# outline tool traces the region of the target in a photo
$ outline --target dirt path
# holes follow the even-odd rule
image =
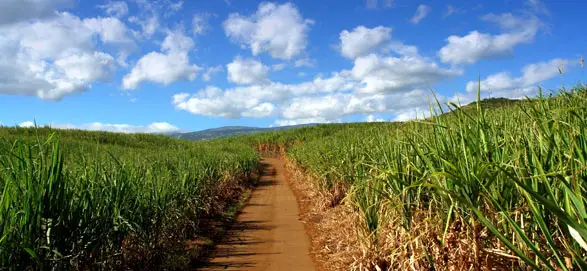
[[[310,243],[304,229],[304,226],[298,218],[299,214],[296,198],[285,180],[283,161],[275,158],[265,158],[261,162],[265,166],[257,187],[253,192],[249,201],[237,218],[237,223],[228,230],[226,238],[217,247],[208,263],[198,270],[315,270],[314,264],[309,253]]]

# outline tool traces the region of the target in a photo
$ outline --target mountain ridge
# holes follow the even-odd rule
[[[224,138],[234,136],[258,133],[264,132],[286,130],[310,126],[314,126],[319,124],[314,123],[310,124],[304,124],[287,126],[271,127],[262,127],[240,126],[225,126],[214,128],[207,129],[199,131],[192,132],[180,133],[169,134],[168,136],[175,138],[195,141],[204,140],[208,140]]]

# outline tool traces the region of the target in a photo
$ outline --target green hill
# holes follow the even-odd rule
[[[238,126],[228,126],[216,128],[193,132],[183,133],[179,133],[168,135],[174,138],[190,140],[194,141],[203,140],[208,140],[224,138],[241,135],[245,135],[265,132],[276,131],[280,131],[303,127],[313,126],[317,124],[303,124],[301,125],[286,126],[263,128],[256,127]]]

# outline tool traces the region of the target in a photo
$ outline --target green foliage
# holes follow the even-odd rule
[[[95,268],[129,263],[134,260],[150,264],[164,263],[166,255],[162,253],[171,241],[180,243],[180,250],[184,250],[183,240],[199,230],[199,219],[215,214],[221,191],[221,183],[232,178],[244,178],[256,168],[259,157],[248,145],[207,142],[204,144],[178,140],[166,137],[141,134],[126,135],[113,133],[66,130],[52,130],[48,128],[0,128],[0,217],[0,268],[23,270],[28,268],[45,269]]]
[[[478,225],[484,226],[494,237],[495,242],[483,245],[490,248],[500,248],[498,241],[519,257],[518,264],[540,270],[587,270],[587,210],[587,88],[580,86],[567,92],[563,91],[554,97],[541,97],[520,102],[493,100],[463,107],[451,106],[454,110],[423,121],[385,124],[357,124],[327,125],[247,137],[246,141],[256,144],[280,144],[288,146],[287,157],[311,174],[318,177],[318,186],[327,189],[338,181],[350,185],[349,200],[354,203],[365,222],[364,228],[375,237],[387,209],[377,207],[386,204],[395,208],[394,213],[402,215],[403,227],[409,230],[415,213],[422,209],[444,219],[445,231],[456,218],[467,223],[467,228],[478,231]]]

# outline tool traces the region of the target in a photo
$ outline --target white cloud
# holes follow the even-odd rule
[[[51,19],[27,21],[0,27],[0,93],[9,94],[37,96],[42,99],[53,100],[58,100],[66,95],[87,90],[95,81],[107,81],[117,66],[111,54],[99,51],[96,47],[96,39],[106,43],[112,43],[116,47],[120,47],[114,41],[124,39],[123,31],[110,31],[110,28],[100,28],[92,26],[103,25],[98,21],[111,21],[107,18],[82,20],[76,16],[66,13],[60,13]],[[125,29],[123,25],[118,25],[116,29]]]
[[[168,30],[167,26],[161,25],[161,17],[168,18],[183,8],[183,1],[160,0],[156,1],[146,0],[135,0],[139,8],[139,10],[136,15],[128,18],[129,22],[139,25],[142,31],[140,32],[134,32],[136,38],[147,39],[151,38],[157,31],[163,30],[163,32]]]
[[[253,97],[248,98],[243,96],[248,94],[242,89],[236,89],[232,91],[223,92],[220,88],[210,86],[193,95],[186,93],[177,94],[173,96],[173,105],[178,109],[185,110],[194,114],[213,116],[217,116],[229,118],[252,117],[267,117],[273,115],[275,108],[272,104]],[[252,89],[256,87],[249,87]]]
[[[310,81],[293,84],[284,84],[270,81],[264,76],[269,69],[267,66],[263,68],[262,76],[249,81],[231,79],[231,81],[254,84],[250,86],[222,89],[215,87],[208,87],[193,94],[183,93],[175,95],[172,103],[177,109],[187,111],[195,114],[230,118],[253,117],[277,117],[280,121],[276,124],[281,125],[305,122],[309,120],[338,121],[347,116],[357,114],[371,114],[385,112],[405,115],[406,110],[416,108],[427,108],[426,92],[414,89],[421,87],[426,88],[440,81],[463,73],[458,69],[449,69],[440,67],[434,62],[419,55],[416,47],[391,42],[386,47],[400,56],[383,56],[372,54],[355,59],[353,69],[340,71],[327,77],[319,76]],[[250,71],[256,69],[246,68],[238,71]]]
[[[526,65],[522,70],[522,76],[518,77],[512,77],[508,72],[502,72],[491,75],[480,82],[480,89],[484,92],[491,92],[496,96],[512,98],[523,98],[526,96],[531,96],[537,94],[537,89],[536,84],[555,77],[559,75],[559,67],[563,66],[567,66],[570,64],[569,60],[557,58],[549,61]],[[475,81],[469,81],[466,86],[466,92],[476,92],[479,86],[479,82]]]
[[[152,37],[159,27],[160,25],[159,21],[159,17],[155,14],[151,14],[153,15],[144,15],[141,17],[133,16],[128,18],[129,22],[137,24],[142,28],[142,32],[139,33],[135,32],[135,36],[138,38],[148,38]]]
[[[303,58],[301,59],[297,59],[294,64],[295,64],[295,67],[312,67],[316,66],[316,60],[314,59],[307,58]]]
[[[183,6],[184,1],[182,0],[180,0],[174,3],[173,2],[168,0],[169,1],[164,1],[168,7],[169,11],[168,10],[168,15],[172,15],[172,14],[181,10]]]
[[[467,11],[463,9],[460,9],[452,5],[448,4],[447,3],[445,11],[443,15],[443,18],[446,18],[454,14],[460,13],[464,13]]]
[[[368,115],[365,119],[366,122],[384,122],[385,120],[385,119],[372,114],[370,115]]]
[[[108,17],[106,18],[92,18],[84,19],[83,22],[84,26],[96,33],[100,36],[101,40],[105,43],[111,43],[125,45],[131,45],[135,42],[131,39],[129,30],[123,22],[116,18],[112,17]]]
[[[463,74],[459,68],[443,68],[432,60],[421,56],[417,48],[391,39],[391,29],[381,26],[370,28],[360,26],[350,31],[342,31],[340,35],[341,42],[339,48],[343,56],[353,60],[353,70],[343,70],[326,77],[320,75],[312,80],[295,84],[286,84],[270,81],[267,75],[270,70],[281,70],[285,63],[275,64],[270,68],[256,60],[237,58],[227,67],[229,81],[250,86],[241,86],[225,89],[209,86],[194,93],[181,93],[174,96],[172,103],[176,109],[188,111],[193,114],[230,118],[253,117],[277,117],[276,125],[287,125],[312,122],[337,122],[350,115],[383,113],[401,114],[403,119],[411,115],[407,112],[415,108],[428,108],[427,92],[418,89],[427,88],[440,81]],[[256,28],[257,21],[235,15],[225,23],[225,29],[231,29],[237,33],[244,33]],[[311,59],[303,55],[294,62],[296,66],[313,64]],[[271,11],[277,7],[273,5],[266,9]],[[304,75],[306,71],[298,71],[298,75]]]
[[[352,76],[363,84],[359,91],[369,93],[387,92],[410,89],[421,87],[428,87],[437,82],[448,78],[462,74],[462,71],[455,69],[445,69],[440,67],[435,63],[419,57],[404,56],[400,57],[381,57],[374,54],[357,58],[354,62],[354,66],[352,70]]]
[[[183,93],[174,95],[172,104],[178,109],[185,110],[194,114],[231,118],[250,117],[263,117],[272,116],[279,113],[279,108],[289,100],[294,97],[351,90],[356,87],[355,83],[349,81],[349,77],[335,72],[331,77],[327,78],[318,77],[311,81],[298,84],[285,84],[270,82],[263,85],[256,85],[241,87],[237,87],[224,90],[210,86],[197,92],[196,94]]]
[[[70,0],[2,0],[0,3],[0,25],[15,23],[21,21],[31,19],[40,19],[57,16],[56,9],[72,7],[76,1]]]
[[[496,35],[487,34],[476,31],[472,31],[466,36],[458,36],[454,35],[447,38],[448,44],[443,47],[439,50],[438,54],[442,62],[454,64],[472,64],[482,59],[492,59],[502,57],[513,54],[513,48],[520,44],[533,42],[541,23],[536,17],[521,18],[507,13],[499,15],[490,14],[483,17],[484,20],[499,24],[504,31],[504,33]]]
[[[282,118],[288,120],[292,120],[314,118],[323,118],[327,120],[336,120],[346,116],[358,114],[368,114],[388,112],[388,113],[401,114],[405,112],[410,111],[414,108],[426,108],[428,104],[427,98],[430,94],[421,90],[412,90],[412,91],[383,94],[371,94],[339,93],[331,94],[315,97],[306,97],[296,98],[283,109]]]
[[[415,13],[411,19],[410,20],[411,23],[416,24],[417,24],[427,16],[431,10],[432,9],[428,6],[423,4],[420,4],[417,9]]]
[[[373,28],[368,28],[364,26],[359,26],[352,30],[353,31],[343,30],[340,34],[340,49],[343,56],[352,59],[375,52],[380,49],[391,40],[391,28],[380,26]]]
[[[99,5],[98,7],[104,10],[108,15],[118,17],[120,18],[126,16],[128,13],[128,6],[126,2],[122,1],[114,1],[103,5]]]
[[[339,48],[342,55],[350,59],[356,59],[356,58],[373,54],[379,55],[393,52],[401,56],[417,58],[423,59],[419,54],[417,47],[405,44],[401,42],[392,40],[391,35],[392,29],[387,27],[379,26],[372,28],[368,28],[363,26],[359,26],[352,30],[354,31],[343,30],[340,34],[340,43]]]
[[[205,82],[207,82],[211,80],[213,75],[223,70],[222,66],[220,65],[217,66],[208,68],[206,70],[202,75],[202,80]]]
[[[161,51],[172,53],[187,52],[194,48],[195,45],[192,39],[184,34],[182,30],[175,30],[177,31],[172,31],[168,33],[161,46]]]
[[[541,0],[529,0],[525,3],[534,13],[539,14],[550,15],[550,11]]]
[[[30,128],[35,126],[34,122],[30,121],[27,121],[20,123],[16,126],[26,128]]]
[[[394,1],[392,0],[365,0],[365,4],[366,8],[371,9],[375,9],[379,7],[384,8],[391,8],[393,5]]]
[[[231,63],[227,64],[228,78],[227,76],[228,81],[239,84],[258,84],[266,82],[268,80],[268,76],[269,68],[260,62],[256,60],[252,59],[244,59],[237,57]]]
[[[138,133],[161,134],[166,134],[179,132],[182,130],[177,127],[173,125],[166,122],[154,122],[148,125],[143,126],[139,126],[126,124],[109,124],[97,122],[85,124],[80,125],[68,124],[63,124],[55,123],[48,125],[53,128],[62,129],[77,129],[95,131],[104,131],[122,133]]]
[[[324,118],[308,118],[304,119],[300,119],[290,120],[279,119],[275,121],[275,124],[279,126],[289,126],[305,124],[309,124],[328,123],[334,123],[341,122],[341,120],[328,120]]]
[[[208,21],[213,15],[214,14],[206,13],[201,13],[199,14],[195,14],[192,19],[192,31],[194,35],[201,35],[208,31],[210,27],[210,25]]]
[[[124,89],[136,89],[143,81],[149,81],[159,83],[164,85],[168,85],[178,80],[195,80],[197,72],[201,69],[196,65],[189,64],[188,56],[186,52],[181,52],[165,54],[157,52],[151,52],[141,58],[129,74],[124,76],[122,85]]]
[[[261,3],[256,13],[250,16],[244,16],[237,13],[230,14],[229,17],[223,24],[226,35],[233,41],[240,44],[245,48],[250,48],[253,55],[258,55],[265,52],[269,53],[273,58],[284,59],[288,60],[300,55],[304,52],[307,45],[307,32],[312,21],[303,18],[295,6],[290,3],[279,5],[272,3]]]
[[[59,100],[65,95],[88,89],[93,81],[106,81],[115,70],[115,62],[111,55],[99,52],[90,53],[74,54],[55,60],[52,67],[46,71],[42,77],[38,74],[38,78],[42,78],[54,86],[55,88],[43,91],[37,91],[37,95],[42,99],[51,100]]]
[[[420,120],[425,119],[431,116],[429,108],[419,107],[421,108],[414,108],[410,110],[407,110],[396,115],[396,116],[393,121],[398,121],[402,122],[414,120]]]
[[[190,64],[188,53],[194,46],[192,39],[188,37],[180,30],[176,30],[168,33],[161,46],[161,52],[151,52],[142,57],[132,69],[131,72],[124,76],[122,84],[124,89],[136,89],[142,82],[147,81],[168,85],[179,80],[195,80],[197,73],[202,69],[194,64]]]
[[[338,121],[346,116],[360,114],[371,114],[385,112],[407,116],[410,110],[417,108],[428,108],[428,92],[419,89],[414,90],[410,84],[406,83],[403,89],[398,88],[393,91],[375,93],[361,92],[359,83],[354,79],[349,71],[338,72],[327,78],[318,77],[311,81],[290,85],[272,82],[267,84],[233,88],[224,90],[216,87],[207,87],[194,94],[182,93],[174,96],[172,104],[178,109],[201,115],[224,117],[229,118],[252,117],[278,117],[277,125],[288,125],[301,123]]]
[[[280,63],[272,65],[272,70],[274,71],[278,71],[283,70],[286,66],[286,64],[284,63]]]

